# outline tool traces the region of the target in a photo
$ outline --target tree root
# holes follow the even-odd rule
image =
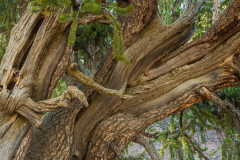
[[[121,98],[132,98],[133,96],[124,94],[124,90],[116,90],[108,89],[100,85],[93,80],[93,78],[82,73],[77,69],[78,64],[76,63],[72,63],[67,69],[66,73],[70,76],[74,77],[75,78],[83,84],[95,89],[102,94],[109,96],[117,96]]]

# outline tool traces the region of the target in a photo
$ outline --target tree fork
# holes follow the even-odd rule
[[[122,151],[133,138],[144,130],[149,125],[195,104],[204,98],[195,92],[203,86],[207,88],[212,92],[216,92],[223,88],[235,85],[239,85],[239,76],[238,63],[235,63],[235,55],[239,47],[239,27],[238,12],[239,2],[233,0],[229,3],[228,14],[224,14],[220,21],[217,21],[208,33],[177,51],[169,55],[165,52],[162,60],[187,60],[183,64],[177,63],[177,66],[171,68],[155,78],[142,83],[137,80],[145,73],[133,71],[136,66],[146,60],[160,58],[156,51],[159,46],[158,44],[147,45],[150,49],[149,51],[144,42],[151,43],[153,39],[145,39],[149,34],[154,24],[149,23],[158,21],[158,26],[164,26],[163,22],[158,20],[157,9],[157,4],[155,0],[144,1],[142,0],[130,0],[126,1],[119,1],[120,6],[126,6],[130,3],[134,5],[134,11],[127,17],[120,17],[119,19],[122,23],[126,45],[125,53],[133,60],[133,66],[129,67],[117,62],[111,52],[106,57],[106,61],[101,69],[96,75],[94,81],[107,88],[115,90],[126,89],[126,94],[135,96],[133,98],[123,99],[116,96],[111,97],[98,94],[91,89],[82,86],[83,90],[90,103],[89,107],[85,108],[76,100],[71,102],[67,107],[55,112],[46,114],[42,119],[43,123],[44,131],[34,131],[33,136],[29,131],[30,125],[27,120],[20,116],[15,120],[25,125],[17,130],[13,130],[13,124],[2,139],[0,145],[6,145],[6,142],[13,144],[15,142],[22,145],[17,149],[23,151],[26,144],[29,144],[27,140],[21,143],[23,137],[32,137],[32,140],[25,159],[32,159],[36,158],[40,159],[47,158],[69,159],[73,158],[78,159],[89,159],[93,158],[100,159],[111,159],[115,157],[115,153],[109,149],[111,143],[115,141],[119,150]],[[32,71],[33,66],[39,66],[37,71],[45,74],[36,75],[26,84],[37,85],[36,89],[33,90],[32,98],[36,103],[50,97],[55,84],[67,68],[71,52],[66,47],[68,31],[67,29],[60,42],[55,42],[56,48],[53,48],[45,54],[33,50],[34,47],[45,50],[45,45],[49,45],[49,40],[38,47],[36,39],[44,34],[43,29],[47,26],[46,22],[49,16],[46,16],[34,40],[32,48],[22,68],[29,62],[28,71]],[[10,63],[4,60],[0,69],[0,82],[5,81],[12,82],[11,78],[3,76],[2,72],[14,75],[11,67],[7,67]],[[42,16],[31,15],[26,14],[33,22],[28,29],[31,31]],[[87,24],[91,23],[94,18],[104,18],[104,16],[92,16],[88,13],[85,17]],[[1,151],[0,155],[8,155],[7,159],[12,159],[14,152],[10,154],[7,148]],[[197,57],[193,55],[195,51],[201,49],[205,50],[200,55],[200,59],[193,59]],[[200,4],[191,3],[191,8],[195,8],[194,12],[195,14]],[[21,35],[23,36],[12,37],[11,41],[22,37],[26,38],[29,35]],[[43,64],[44,68],[48,68],[47,73],[42,71],[40,66]],[[176,28],[178,36],[184,28]],[[143,71],[149,71],[152,65],[149,64]],[[13,43],[16,47],[11,50],[16,53],[18,43]],[[36,63],[31,60],[42,59],[42,63]],[[54,60],[52,64],[46,61],[50,59]],[[184,37],[184,42],[191,34],[188,33],[188,36]],[[107,22],[106,20],[94,21],[97,22]],[[170,46],[174,46],[174,41],[171,41]],[[185,57],[192,57],[191,62]],[[189,26],[188,20],[183,24]],[[22,24],[18,24],[13,28],[15,29]],[[141,48],[144,48],[146,52],[141,52]],[[166,63],[162,63],[159,67],[163,67]],[[62,46],[56,53],[55,49]],[[18,148],[12,144],[14,150]],[[48,79],[47,86],[44,80]],[[166,40],[160,38],[162,43]],[[32,56],[38,54],[39,58]],[[27,77],[24,72],[23,79]],[[128,86],[133,84],[137,84],[137,86]],[[85,22],[79,19],[79,23]],[[12,30],[16,34],[18,30]],[[48,63],[52,67],[46,67]],[[37,74],[34,70],[31,74]],[[6,83],[0,84],[0,88]],[[0,94],[8,94],[5,91]],[[168,29],[164,28],[167,34]],[[152,35],[157,35],[155,31]],[[11,141],[6,141],[8,137]],[[27,41],[21,43],[24,45]],[[151,54],[153,57],[147,57]],[[179,58],[180,55],[185,58]],[[193,15],[192,19],[197,15]],[[191,30],[191,26],[187,29]],[[182,37],[179,39],[181,43]],[[63,65],[59,65],[62,61]],[[9,51],[7,52],[9,58]]]
[[[58,80],[64,72],[66,68],[66,64],[62,64],[60,73],[57,67],[63,57],[65,62],[69,62],[67,57],[63,55],[68,55],[67,42],[70,21],[63,23],[58,23],[58,17],[61,13],[65,13],[67,9],[63,9],[54,15],[44,16],[40,13],[32,15],[30,12],[29,6],[17,25],[13,29],[11,33],[11,38],[8,47],[1,64],[0,73],[0,86],[1,90],[0,97],[1,100],[0,105],[0,111],[4,113],[4,119],[2,119],[1,128],[1,134],[5,136],[1,140],[0,147],[2,148],[0,152],[5,155],[0,157],[7,160],[12,158],[17,148],[20,144],[25,135],[29,133],[30,126],[28,122],[24,117],[20,116],[12,124],[12,118],[10,118],[15,111],[30,119],[31,123],[40,126],[41,122],[40,116],[31,110],[38,111],[40,105],[35,105],[36,101],[42,100],[46,99],[47,95],[53,90],[48,86],[55,86]],[[88,13],[79,19],[78,18],[80,24],[89,24],[95,22],[107,24],[112,23],[106,20],[106,16],[105,13],[97,16]],[[43,110],[54,111],[62,108],[61,104],[54,109],[47,107],[46,109],[46,104],[51,101],[45,101],[43,106],[39,109]],[[87,100],[82,97],[81,100],[87,105]],[[77,95],[71,95],[73,99],[77,97]],[[61,98],[59,97],[58,101],[55,99],[58,104]],[[21,27],[27,23],[27,27]],[[53,76],[57,77],[52,81]],[[27,100],[31,97],[32,101]],[[6,120],[10,120],[8,124]],[[51,105],[55,106],[52,102]],[[12,136],[11,140],[8,139]],[[23,145],[22,148],[26,148]]]

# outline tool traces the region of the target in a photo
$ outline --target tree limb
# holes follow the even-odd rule
[[[139,134],[141,135],[137,135],[134,140],[137,143],[143,145],[149,154],[152,159],[155,160],[162,160],[161,156],[160,155],[156,149],[151,139],[144,136],[145,135]]]
[[[67,107],[72,100],[77,99],[84,104],[84,106],[88,107],[89,105],[85,96],[76,86],[69,86],[67,90],[59,97],[52,99],[50,99],[42,101],[37,102],[37,105],[39,105],[39,108],[41,112],[51,112],[59,110],[60,108]]]
[[[98,84],[90,77],[86,75],[85,75],[79,71],[76,67],[78,66],[77,63],[72,63],[67,69],[66,73],[71,76],[75,78],[82,83],[95,89],[101,93],[108,96],[117,96],[123,98],[132,98],[132,96],[128,95],[124,95],[124,91],[122,90],[116,90],[108,89]]]
[[[94,77],[97,71],[98,63],[99,59],[100,61],[99,54],[100,50],[98,50],[95,54],[94,59],[92,63],[92,74],[91,72],[92,77]]]

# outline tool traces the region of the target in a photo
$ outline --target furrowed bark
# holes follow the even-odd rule
[[[125,148],[129,142],[134,140],[135,136],[141,134],[146,127],[173,114],[178,113],[204,99],[205,98],[195,92],[205,86],[211,92],[215,92],[227,87],[239,85],[240,70],[238,57],[240,38],[238,17],[240,2],[233,0],[229,3],[229,7],[222,16],[205,35],[169,55],[173,50],[182,45],[193,35],[193,28],[197,13],[204,1],[197,3],[189,1],[187,9],[176,22],[169,26],[164,25],[157,11],[157,4],[155,0],[130,0],[126,1],[118,1],[122,8],[132,3],[135,9],[128,17],[119,17],[124,32],[125,50],[126,57],[132,61],[132,65],[127,66],[117,61],[111,51],[107,55],[104,64],[94,77],[94,81],[100,85],[113,90],[122,90],[128,95],[135,96],[130,99],[123,99],[116,96],[109,96],[101,95],[93,89],[85,86],[80,87],[87,99],[90,106],[86,108],[77,100],[71,102],[68,93],[54,100],[48,100],[58,80],[65,73],[73,51],[67,47],[67,37],[69,30],[69,22],[62,24],[57,23],[57,15],[46,16],[40,15],[30,15],[27,11],[22,20],[14,28],[11,40],[11,44],[6,54],[9,58],[5,58],[0,69],[0,111],[6,111],[6,123],[5,127],[0,123],[3,139],[0,138],[0,147],[5,147],[0,155],[4,154],[3,151],[8,151],[5,158],[10,159],[17,155],[23,156],[27,153],[24,159],[114,159],[117,153]],[[32,134],[29,130],[30,126],[29,121],[22,122],[15,131],[16,124],[10,120],[11,114],[21,106],[13,105],[18,103],[27,105],[35,112],[41,109],[33,106],[39,102],[39,106],[47,104],[47,109],[62,109],[52,113],[47,113],[42,119],[44,131],[36,130]],[[94,16],[89,13],[78,19],[78,23],[87,24],[92,22],[109,23],[105,18],[105,14]],[[63,102],[63,108],[50,102]],[[8,95],[13,97],[14,101],[8,104]],[[31,22],[26,28],[21,28],[27,21]],[[7,145],[7,139],[12,134],[14,135]],[[33,101],[25,102],[29,96]],[[20,90],[25,96],[19,96]],[[20,115],[16,121],[23,119]],[[14,150],[9,153],[10,147]],[[75,80],[74,84],[79,84]]]
[[[136,125],[131,124],[128,126],[129,121],[117,123],[108,129],[103,127],[106,125],[110,125],[110,119],[106,118],[95,130],[90,141],[89,150],[87,155],[87,159],[103,157],[107,159],[115,157],[112,152],[100,148],[104,148],[106,144],[110,143],[111,140],[118,139],[118,148],[123,149],[127,143],[131,140],[133,134],[137,134],[139,132],[152,123],[178,112],[202,100],[200,96],[192,92],[199,87],[206,85],[207,87],[209,84],[214,92],[226,87],[239,84],[238,78],[239,72],[236,68],[236,62],[234,62],[235,67],[230,68],[229,64],[236,60],[234,54],[238,53],[239,46],[238,33],[225,36],[227,39],[224,44],[218,45],[211,53],[207,52],[205,57],[191,64],[176,69],[169,73],[164,74],[156,79],[144,84],[127,89],[126,93],[137,96],[134,98],[126,100],[117,105],[113,110],[120,110],[125,112],[132,116],[136,121],[137,126],[141,125],[142,127],[136,127],[136,129],[132,134],[132,131],[126,131],[124,136],[121,139],[117,133],[123,129],[112,131],[113,126],[124,125],[124,124],[130,128],[135,127]],[[219,33],[219,28],[213,28],[205,35],[214,35],[214,33]],[[221,22],[227,21],[230,17],[223,16],[222,21],[218,21],[220,26],[225,24]],[[228,5],[230,6],[229,11],[231,7],[236,8],[240,4],[232,2]],[[197,43],[201,44],[200,39],[204,42],[204,38],[200,38],[192,42],[193,45]],[[105,140],[100,141],[98,135],[104,135],[107,134]],[[231,28],[231,31],[238,31],[238,23],[236,22],[235,28]],[[176,109],[172,106],[174,102],[177,106]],[[222,42],[222,38],[214,40]],[[171,54],[175,55],[181,51],[181,50]],[[193,46],[194,50],[198,50],[197,47]],[[106,132],[99,128],[102,126]],[[232,18],[235,18],[234,14],[232,14]],[[101,154],[97,151],[101,150]],[[104,151],[109,152],[104,154]],[[188,51],[186,46],[185,50]],[[166,114],[161,116],[162,113]],[[188,79],[189,75],[191,78]],[[177,56],[171,58],[173,59]]]
[[[89,109],[85,110],[81,113],[79,114],[79,118],[76,124],[75,136],[76,138],[76,148],[74,154],[79,158],[77,159],[82,159],[86,153],[89,137],[96,124],[106,117],[110,110],[108,109],[113,108],[121,103],[121,99],[117,97],[107,97],[102,95],[97,98],[97,100],[95,97],[94,102],[90,107],[89,105]],[[135,36],[132,35],[135,34],[136,36],[140,32],[146,27],[148,23],[155,14],[156,12],[156,1],[154,0],[150,0],[152,1],[129,1],[129,4],[133,4],[135,8],[134,7],[134,11],[128,16],[132,18],[130,19],[126,18],[126,17],[120,20],[123,23],[121,24],[125,23],[124,27],[123,25],[122,25],[126,31],[132,32],[133,34],[124,39],[126,44],[126,39],[129,41]],[[125,90],[125,88],[118,87],[110,85],[111,82],[114,82],[114,77],[112,73],[109,84],[108,83],[107,88],[118,90],[122,89]],[[137,22],[134,24],[139,25],[138,27],[134,27],[129,25],[127,25],[128,21],[133,21]],[[135,11],[140,11],[141,9],[145,10],[146,8],[147,12],[140,12],[145,14],[141,14]],[[144,7],[141,5],[137,5],[140,3],[144,3]],[[97,117],[93,121],[92,117]],[[128,33],[124,33],[126,37]],[[116,65],[124,65],[119,63]],[[116,67],[115,66],[114,69],[114,73],[116,69]],[[89,121],[91,121],[91,124],[89,124]],[[78,136],[80,135],[85,135],[83,136]]]
[[[88,153],[86,159],[89,159],[102,157],[106,159],[110,159],[114,157],[114,154],[110,151],[106,149],[109,143],[113,140],[118,139],[117,143],[120,150],[123,150],[126,146],[133,138],[133,136],[141,132],[148,126],[153,123],[157,121],[161,120],[173,114],[178,113],[204,99],[194,92],[203,86],[205,86],[212,89],[210,90],[218,91],[223,88],[233,85],[240,85],[238,80],[233,73],[233,70],[229,68],[222,68],[211,72],[208,74],[193,80],[188,81],[177,87],[160,98],[162,98],[162,103],[158,103],[158,105],[153,108],[148,110],[154,103],[150,103],[145,109],[145,111],[141,111],[137,112],[139,110],[139,106],[137,106],[132,110],[138,113],[138,114],[131,112],[125,110],[125,112],[132,114],[120,113],[112,117],[107,118],[97,126],[91,138]],[[179,90],[182,90],[179,94]],[[184,91],[181,89],[185,88]],[[187,84],[190,83],[191,85]]]
[[[58,23],[58,16],[63,13],[67,13],[66,9],[61,9],[57,14],[47,16],[40,14],[31,14],[29,8],[28,8],[17,25],[12,29],[11,39],[1,65],[0,72],[0,86],[1,90],[0,97],[1,101],[0,106],[0,110],[6,115],[2,121],[7,125],[1,124],[1,133],[3,137],[0,144],[1,150],[1,154],[4,154],[3,159],[13,159],[15,153],[17,154],[26,155],[19,153],[25,150],[26,151],[30,141],[26,140],[26,143],[22,140],[25,136],[31,138],[29,130],[30,128],[29,119],[33,126],[34,125],[40,127],[42,115],[34,112],[42,112],[46,110],[50,111],[49,107],[43,106],[46,108],[41,111],[35,103],[37,101],[46,99],[48,94],[49,96],[54,89],[48,87],[51,85],[55,86],[61,75],[63,75],[69,61],[69,50],[67,47],[67,43],[70,21],[63,23]],[[87,24],[95,22],[106,24],[110,22],[105,20],[105,12],[101,15],[95,16],[89,13],[83,14],[79,22],[81,24]],[[16,121],[12,122],[12,118],[14,112],[20,113],[20,115]],[[79,98],[78,95],[70,93],[72,99]],[[52,111],[54,111],[63,107],[60,105]],[[85,106],[87,103],[86,99],[81,98],[79,99],[84,100]],[[61,101],[56,100],[56,103],[62,103],[62,100],[58,99]],[[19,148],[19,152],[16,151],[19,146],[23,149]],[[45,101],[43,105],[50,102]],[[20,146],[21,142],[26,144]],[[29,97],[32,101],[28,101]],[[50,104],[54,107],[53,103]],[[24,117],[28,118],[27,121]]]

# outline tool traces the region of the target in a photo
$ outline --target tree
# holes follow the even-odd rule
[[[104,62],[95,74],[93,79],[80,71],[79,65],[75,60],[76,54],[72,54],[74,49],[68,45],[68,36],[73,22],[69,20],[62,23],[58,22],[59,16],[65,13],[69,14],[67,7],[63,7],[55,14],[46,15],[42,13],[32,14],[29,8],[25,11],[18,23],[12,30],[10,40],[0,68],[0,107],[1,111],[0,136],[0,157],[5,160],[10,159],[66,159],[104,159],[123,158],[121,151],[133,140],[143,145],[149,153],[153,159],[161,159],[149,139],[142,131],[151,124],[183,110],[201,101],[206,98],[218,104],[226,111],[230,112],[235,120],[235,125],[238,130],[239,113],[232,105],[221,100],[215,93],[224,88],[239,85],[239,22],[239,1],[231,0],[227,8],[222,15],[205,34],[189,43],[185,44],[192,36],[194,32],[194,26],[198,12],[204,1],[195,2],[188,0],[186,9],[176,21],[168,26],[164,24],[157,10],[157,2],[153,0],[129,0],[127,1],[118,1],[118,5],[123,8],[132,4],[134,8],[132,13],[127,16],[119,16],[123,34],[124,44],[124,56],[131,61],[131,66],[119,61],[118,62],[111,49],[107,52]],[[107,11],[102,10],[97,16],[90,12],[81,13],[77,20],[78,24],[85,25],[92,23],[98,23],[108,25],[112,23],[108,17]],[[65,83],[77,85],[80,87],[69,87],[60,97],[49,99],[58,81],[66,72],[66,78],[75,77]],[[81,5],[73,0],[72,5],[76,7]],[[108,1],[102,1],[104,7]],[[43,116],[42,112],[50,112]],[[80,85],[77,80],[84,84]],[[39,129],[42,125],[43,131]]]

